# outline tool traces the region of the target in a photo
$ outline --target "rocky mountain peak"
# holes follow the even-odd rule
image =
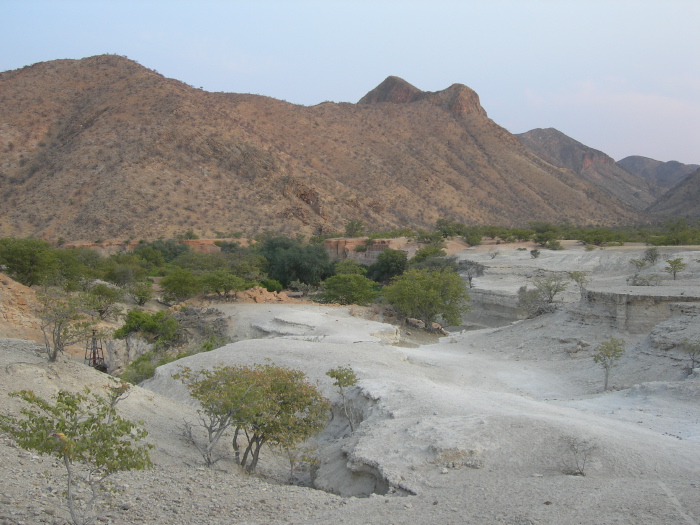
[[[422,100],[426,100],[456,115],[461,116],[468,114],[477,114],[486,116],[486,111],[481,107],[477,93],[463,84],[455,84],[444,90],[436,92],[424,92],[401,78],[394,76],[390,76],[359,100],[358,104],[370,104],[383,103],[404,104],[416,102]]]
[[[359,100],[358,104],[392,103],[397,104],[410,103],[419,100],[425,93],[401,78],[394,76],[388,76],[385,80]]]
[[[479,97],[475,91],[462,84],[452,84],[448,89],[431,94],[431,98],[442,107],[454,114],[461,116],[469,114],[475,114],[487,116],[486,112],[480,104]]]

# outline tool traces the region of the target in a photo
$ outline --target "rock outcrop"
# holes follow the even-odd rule
[[[408,104],[425,100],[444,109],[457,116],[476,115],[486,117],[487,113],[480,104],[478,94],[468,87],[462,84],[453,84],[447,89],[436,92],[426,92],[419,89],[399,77],[390,76],[359,100],[357,104],[376,104],[381,103]]]

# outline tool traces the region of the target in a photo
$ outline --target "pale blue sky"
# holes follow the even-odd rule
[[[229,1],[125,0],[0,0],[0,72],[41,61],[114,53],[130,57],[147,67],[205,90],[261,94],[308,106],[324,101],[355,102],[389,75],[397,75],[424,91],[441,90],[456,82],[475,89],[491,119],[515,134],[539,127],[554,127],[585,144],[603,151],[617,160],[628,155],[642,155],[663,161],[700,162],[700,0],[338,0],[233,0]]]

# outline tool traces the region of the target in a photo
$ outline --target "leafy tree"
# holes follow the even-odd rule
[[[5,272],[15,280],[26,286],[33,286],[41,283],[58,270],[58,261],[54,249],[49,243],[39,239],[29,238],[25,239],[3,238],[0,242],[0,265],[5,266]]]
[[[163,290],[165,299],[177,303],[184,301],[198,294],[201,290],[201,284],[200,279],[189,270],[181,268],[177,268],[173,272],[162,278],[159,284]]]
[[[36,295],[41,303],[39,314],[47,355],[50,362],[56,361],[59,355],[69,346],[85,339],[91,335],[95,324],[84,311],[89,302],[83,294],[71,294],[59,288],[50,288]]]
[[[162,252],[151,245],[143,245],[135,247],[133,254],[148,263],[149,267],[156,268],[163,266],[166,262]]]
[[[681,245],[690,244],[694,236],[694,233],[688,224],[686,219],[680,218],[666,223],[665,228],[666,231],[662,238],[662,243],[666,245],[674,245],[676,246]]]
[[[546,231],[539,232],[534,235],[533,240],[538,244],[543,247],[547,247],[550,242],[557,240],[557,233],[554,231],[548,230]]]
[[[350,426],[351,432],[355,430],[357,416],[348,405],[347,393],[347,389],[358,384],[358,379],[353,369],[349,366],[345,367],[339,366],[326,372],[326,375],[333,379],[334,379],[334,386],[336,386],[341,397],[342,404],[345,415],[348,420]]]
[[[554,299],[557,294],[565,290],[568,283],[564,282],[563,276],[559,275],[533,279],[534,289],[530,290],[526,286],[522,286],[518,291],[518,306],[525,311],[530,318],[547,313],[551,313],[555,310]]]
[[[362,265],[353,259],[340,259],[334,263],[334,271],[336,275],[347,274],[366,275],[368,269],[366,266]]]
[[[236,461],[250,472],[255,471],[262,446],[266,444],[289,449],[322,430],[328,418],[329,403],[307,379],[303,372],[270,364],[265,365],[216,367],[211,370],[192,371],[185,367],[176,377],[183,380],[193,398],[199,401],[201,408],[200,424],[207,430],[208,442],[198,448],[207,455],[229,427],[234,427],[233,445]],[[244,439],[246,447],[241,450],[238,439]]]
[[[465,242],[471,246],[476,246],[481,244],[483,236],[481,230],[477,227],[467,227],[463,233],[462,232],[462,237]]]
[[[283,291],[284,289],[283,285],[278,281],[274,279],[265,279],[259,284],[264,288],[270,293],[279,292]]]
[[[428,269],[432,271],[435,271],[447,269],[456,272],[458,272],[460,268],[459,263],[456,256],[446,256],[442,255],[438,256],[429,257],[415,264],[412,259],[409,264],[409,266],[414,269]]]
[[[614,232],[606,228],[595,228],[582,231],[582,233],[579,237],[579,240],[585,244],[590,244],[598,246],[602,246],[606,244],[614,241],[616,237]]]
[[[43,283],[48,285],[59,286],[70,291],[74,291],[80,288],[85,283],[95,274],[96,262],[100,260],[100,256],[92,250],[87,249],[83,249],[83,251],[71,249],[55,249],[54,254],[56,261],[56,266],[53,271],[49,273]],[[96,259],[90,257],[84,252],[90,252]],[[93,268],[88,267],[86,263],[92,264]]]
[[[452,237],[465,235],[468,231],[468,227],[461,223],[447,219],[438,219],[436,222],[436,230],[439,231],[443,238],[448,238]]]
[[[420,263],[430,258],[437,257],[444,257],[446,253],[443,248],[445,247],[436,244],[430,244],[430,245],[420,248],[411,259],[409,263],[412,266]]]
[[[153,295],[153,290],[150,282],[143,281],[133,283],[127,287],[127,292],[132,298],[136,303],[137,305],[141,306],[145,305],[148,301],[152,299]]]
[[[115,339],[123,339],[132,334],[137,334],[147,340],[155,346],[157,350],[164,349],[174,345],[181,337],[181,329],[180,324],[173,316],[170,312],[165,310],[153,313],[134,309],[127,313],[124,324],[118,329],[114,331],[113,335]]]
[[[141,251],[145,250],[149,247],[160,252],[165,263],[172,262],[175,258],[184,253],[190,251],[190,247],[185,244],[180,244],[177,240],[173,239],[164,240],[159,239],[150,243],[143,243],[133,250],[134,255],[141,256]],[[149,260],[148,254],[144,259]]]
[[[145,280],[147,274],[146,269],[147,263],[141,258],[131,254],[123,253],[119,253],[111,256],[101,263],[101,271],[104,279],[121,287]]]
[[[400,250],[386,249],[377,257],[377,262],[370,266],[368,273],[369,277],[378,282],[384,282],[403,273],[406,269],[408,265],[408,257],[406,253]]]
[[[547,303],[553,303],[554,299],[557,294],[566,290],[568,284],[565,280],[565,277],[561,275],[555,275],[550,277],[538,278],[533,279],[533,283],[535,287],[540,293]]]
[[[272,237],[264,240],[259,247],[260,252],[269,262],[268,274],[270,278],[279,281],[283,286],[287,286],[291,281],[298,280],[303,283],[316,285],[332,272],[329,257],[323,245],[302,245],[299,241],[285,237]]]
[[[673,275],[673,280],[676,280],[677,273],[684,271],[687,265],[687,264],[683,262],[682,258],[676,258],[674,259],[667,259],[666,262],[668,266],[664,268],[666,272]]]
[[[372,302],[379,294],[376,283],[363,275],[355,274],[341,274],[330,277],[322,282],[323,290],[319,297],[324,302],[338,303],[345,305],[349,304],[366,305]]]
[[[205,293],[215,293],[221,297],[228,297],[230,293],[244,290],[248,287],[245,280],[224,269],[219,269],[202,274],[200,278],[201,280],[202,288]]]
[[[90,523],[95,519],[94,512],[101,489],[109,476],[120,471],[139,470],[152,467],[149,451],[154,446],[137,444],[148,435],[145,430],[118,415],[114,406],[125,390],[123,384],[112,387],[109,400],[97,395],[91,396],[89,390],[74,394],[63,390],[59,391],[53,402],[44,400],[29,390],[11,393],[10,396],[19,398],[28,405],[20,411],[24,417],[20,418],[4,415],[0,416],[0,428],[12,437],[21,448],[56,457],[62,461],[67,473],[66,499],[72,523],[78,525]],[[90,492],[85,499],[78,493],[85,486]]]
[[[100,283],[91,286],[85,295],[87,301],[85,306],[96,314],[100,320],[104,320],[108,318],[115,318],[120,315],[121,310],[118,306],[118,302],[122,300],[124,294],[123,290]]]
[[[419,243],[423,243],[436,245],[440,247],[440,248],[444,247],[444,241],[443,236],[441,231],[437,231],[431,232],[424,230],[418,230],[416,235],[416,239]]]
[[[615,367],[620,358],[625,354],[624,340],[611,337],[609,340],[599,343],[593,355],[594,362],[601,365],[604,370],[604,390],[608,390],[608,382],[610,370]]]
[[[458,274],[450,270],[434,271],[414,269],[394,278],[391,284],[385,287],[383,292],[388,301],[393,305],[405,316],[418,318],[423,321],[427,330],[432,330],[432,324],[440,316],[447,324],[456,325],[461,322],[461,315],[470,309],[467,304],[469,297],[466,289],[466,285]]]
[[[350,220],[346,223],[345,230],[345,237],[350,237],[352,238],[357,237],[361,237],[364,233],[365,229],[364,225],[361,220]]]

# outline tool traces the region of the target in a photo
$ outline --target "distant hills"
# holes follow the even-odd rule
[[[398,77],[388,77],[356,104],[326,102],[309,108],[257,95],[206,92],[168,78],[118,55],[103,55],[77,60],[55,60],[0,74],[0,236],[37,236],[78,240],[154,238],[191,230],[203,237],[271,231],[292,235],[340,231],[349,219],[361,219],[369,229],[432,227],[440,217],[471,224],[519,225],[531,221],[567,221],[579,224],[617,224],[643,221],[662,184],[630,168],[622,169],[603,154],[586,147],[553,130],[535,130],[516,137],[489,119],[474,91],[458,83],[438,92],[424,92]]]
[[[570,170],[585,180],[598,187],[622,201],[638,209],[643,210],[653,203],[655,198],[651,190],[652,186],[648,179],[637,173],[622,168],[610,157],[604,153],[584,145],[553,128],[546,129],[534,129],[518,136],[525,146],[532,152],[553,165]]]
[[[669,190],[658,199],[647,211],[660,216],[684,218],[700,218],[700,169],[698,169],[686,177],[678,184]]]
[[[700,165],[694,164],[685,164],[675,161],[663,162],[640,156],[630,156],[617,161],[617,165],[630,172],[641,176],[649,181],[651,190],[654,195],[659,196],[672,188],[678,184],[684,179],[695,171],[700,168]]]

